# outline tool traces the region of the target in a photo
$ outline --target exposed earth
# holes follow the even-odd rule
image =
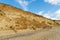
[[[0,40],[60,40],[60,20],[53,20],[48,18],[42,17],[44,16],[39,15],[29,12],[23,10],[12,6],[0,3]]]

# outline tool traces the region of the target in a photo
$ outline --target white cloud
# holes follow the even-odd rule
[[[38,12],[37,14],[40,15],[45,16],[43,17],[49,18],[55,20],[60,20],[60,9],[59,9],[56,11],[51,13],[49,12],[43,14],[43,11]]]
[[[50,19],[56,20],[60,20],[60,19],[59,19],[54,15],[56,14],[44,14],[43,16]],[[51,17],[54,16],[56,17]]]
[[[46,2],[50,3],[54,5],[60,5],[60,0],[43,0]]]
[[[47,18],[51,18],[51,16],[49,12],[45,13],[43,12],[45,11],[40,11],[36,14],[41,15]]]
[[[27,9],[28,2],[24,0],[18,0],[18,3],[22,6],[24,10],[28,10]]]
[[[42,15],[44,11],[41,11],[36,14],[41,15]]]
[[[25,11],[29,10],[28,9],[28,5],[34,1],[36,0],[26,1],[28,0],[17,0],[18,3],[22,6]]]
[[[55,14],[57,19],[60,19],[60,9],[56,11]]]
[[[45,17],[50,18],[52,17],[48,14],[42,15]]]

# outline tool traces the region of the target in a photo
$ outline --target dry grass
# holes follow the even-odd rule
[[[26,12],[22,10],[8,5],[2,4],[0,4],[0,26],[2,31],[4,26],[5,29],[5,26],[7,30],[8,28],[10,31],[10,29],[15,31],[20,30],[27,29],[31,29],[36,30],[36,28],[52,28],[52,26],[60,26],[60,21],[58,20],[53,20],[43,17],[44,16],[34,14],[30,12]],[[2,27],[2,25],[3,25],[3,26]],[[6,26],[6,25],[7,25],[8,26]]]

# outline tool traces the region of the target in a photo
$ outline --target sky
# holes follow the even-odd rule
[[[55,20],[60,20],[60,0],[0,0],[0,3],[8,4],[15,7],[19,8],[25,11],[28,11],[34,13],[38,15],[41,15],[47,18],[49,18]]]

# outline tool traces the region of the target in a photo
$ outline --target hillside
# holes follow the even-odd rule
[[[52,28],[54,26],[60,26],[60,20],[54,20],[46,18],[40,15],[35,14],[30,12],[25,11],[17,8],[9,5],[3,4],[0,3],[0,31],[3,30],[14,30],[16,33],[18,30],[22,30],[25,29],[23,30],[27,29],[31,29],[36,30],[38,28]]]

